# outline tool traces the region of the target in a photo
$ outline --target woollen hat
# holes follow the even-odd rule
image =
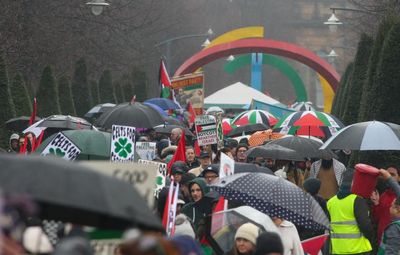
[[[256,249],[254,255],[263,255],[271,253],[277,253],[284,254],[284,249],[282,241],[280,237],[277,233],[273,232],[265,232],[261,234],[260,234],[256,241]]]
[[[175,227],[175,236],[188,236],[194,239],[196,238],[195,233],[191,224],[189,220],[186,215],[182,214],[180,214],[176,216]]]
[[[256,245],[256,240],[259,234],[260,229],[255,225],[251,223],[245,223],[239,227],[235,235],[235,240],[238,238],[242,238],[247,240],[251,242],[252,244]]]
[[[321,184],[321,181],[319,179],[315,178],[308,178],[303,184],[303,186],[306,192],[310,193],[311,195],[315,195],[319,192]]]

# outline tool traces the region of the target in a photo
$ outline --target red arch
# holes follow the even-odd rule
[[[233,55],[256,52],[277,55],[296,60],[308,66],[319,73],[319,74],[326,79],[334,91],[336,91],[340,79],[340,75],[336,71],[330,64],[312,52],[308,50],[291,43],[260,38],[256,38],[252,39],[244,39],[217,45],[203,50],[197,53],[185,61],[177,70],[174,75],[176,76],[191,73],[203,66],[215,60]]]

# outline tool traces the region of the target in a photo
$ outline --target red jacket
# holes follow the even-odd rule
[[[391,221],[390,210],[391,205],[394,200],[396,199],[396,194],[391,190],[393,189],[387,189],[380,197],[379,201],[379,205],[375,206],[375,204],[372,208],[372,214],[374,222],[378,224],[377,237],[378,241],[378,245],[379,245],[384,231]]]

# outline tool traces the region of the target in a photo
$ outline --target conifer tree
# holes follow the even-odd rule
[[[37,102],[37,115],[41,117],[47,117],[54,114],[61,114],[58,97],[58,92],[57,85],[54,78],[52,69],[50,66],[46,66],[43,70],[40,81],[38,89],[36,94]]]
[[[346,68],[345,71],[344,75],[342,76],[334,98],[332,107],[332,111],[331,111],[334,116],[339,116],[340,109],[340,105],[341,105],[343,100],[345,88],[347,82],[350,77],[351,72],[353,72],[353,63],[349,63]]]
[[[100,102],[99,93],[99,89],[97,81],[93,80],[92,80],[88,83],[90,84],[90,88],[92,97],[92,100],[93,106],[99,104]]]
[[[149,98],[147,96],[147,87],[148,83],[147,78],[145,72],[142,71],[136,68],[135,68],[132,73],[133,86],[135,95],[136,95],[136,100],[142,102]]]
[[[113,87],[111,70],[110,72],[109,70],[104,70],[102,74],[99,81],[99,87],[100,103],[116,103],[115,92]]]
[[[30,98],[22,76],[21,74],[17,73],[14,78],[11,84],[10,88],[11,96],[13,99],[15,107],[16,115],[17,116],[30,116],[32,109],[31,99]]]
[[[81,58],[76,62],[74,75],[71,88],[76,112],[77,116],[83,117],[86,112],[90,110],[91,105],[90,104],[90,98],[88,82],[87,77],[87,70],[85,58]]]
[[[61,76],[58,81],[59,102],[60,103],[61,113],[64,115],[69,115],[76,116],[76,112],[74,107],[74,103],[72,95],[70,82],[67,76]]]
[[[369,36],[363,33],[359,42],[357,51],[354,63],[354,67],[351,84],[349,84],[345,106],[344,114],[342,120],[346,126],[358,122],[358,117],[360,105],[360,101],[362,96],[363,90],[363,86],[366,79],[369,57],[372,49],[373,43],[373,39]]]
[[[4,57],[2,52],[0,52],[0,147],[4,148],[8,148],[9,132],[5,128],[5,122],[11,118],[15,117],[15,111],[14,104],[12,98],[10,94],[10,90],[8,76],[7,69]]]

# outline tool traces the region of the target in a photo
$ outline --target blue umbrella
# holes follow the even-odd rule
[[[159,112],[163,117],[168,117],[168,114],[160,107],[159,106],[152,103],[144,102],[143,104],[147,105]]]
[[[167,110],[180,109],[181,107],[173,101],[169,99],[165,98],[152,98],[147,100],[146,99],[145,103],[149,103],[154,104],[162,108],[163,110]]]

